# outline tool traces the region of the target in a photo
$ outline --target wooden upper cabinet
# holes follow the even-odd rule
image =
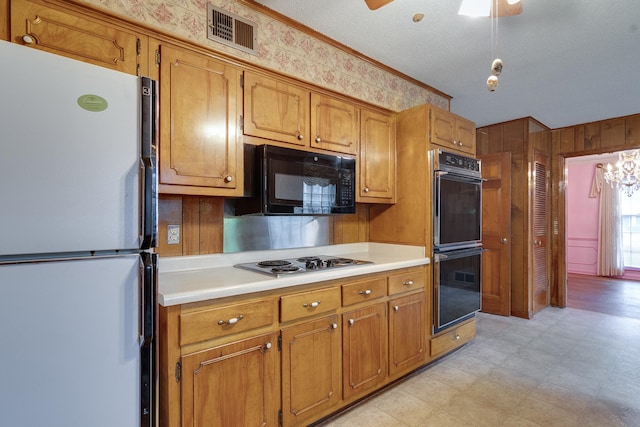
[[[85,15],[70,9],[57,8],[26,0],[11,1],[11,41],[60,55],[131,74],[146,74],[146,51],[147,37],[142,37],[131,31]]]
[[[442,109],[432,107],[430,110],[430,133],[431,137],[430,142],[438,145],[450,150],[456,150],[468,154],[475,155],[476,149],[476,138],[475,123],[469,120]]]
[[[353,104],[334,98],[314,93],[311,93],[311,147],[326,150],[355,155],[358,151],[359,127],[358,108]]]
[[[359,170],[359,191],[357,195],[357,202],[390,203],[395,203],[396,161],[396,122],[395,115],[380,113],[368,110],[362,109],[360,113],[361,118],[360,135],[360,143],[358,160]]]
[[[290,144],[302,146],[309,146],[310,127],[309,123],[310,103],[310,92],[302,88],[268,77],[245,71],[243,86],[244,109],[243,116],[243,133],[247,135],[285,142]]]
[[[240,88],[240,70],[204,54],[169,45],[161,45],[160,49],[160,193],[222,196],[236,196],[242,193],[242,181],[241,146],[238,136],[238,124],[240,113],[237,100]]]

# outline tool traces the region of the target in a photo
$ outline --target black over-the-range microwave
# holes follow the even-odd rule
[[[316,153],[270,145],[256,145],[244,144],[245,178],[245,197],[236,200],[236,215],[256,214],[271,215],[316,215],[355,214],[356,169],[356,159],[334,155]]]

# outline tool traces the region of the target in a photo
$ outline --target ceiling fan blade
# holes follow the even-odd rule
[[[510,2],[506,0],[496,0],[492,2],[491,17],[500,17],[517,15],[522,13],[522,5],[520,0],[514,4],[510,4]],[[496,7],[497,9],[497,15],[496,12]]]
[[[366,3],[369,9],[374,10],[375,10],[393,1],[394,0],[365,0]]]

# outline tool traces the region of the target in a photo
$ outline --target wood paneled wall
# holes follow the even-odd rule
[[[585,155],[598,154],[640,148],[640,114],[626,116],[552,130],[552,231],[553,235],[552,260],[553,277],[551,293],[551,304],[562,307],[566,307],[566,287],[567,281],[566,248],[567,235],[566,230],[566,193],[565,158]]]
[[[533,158],[534,151],[550,152],[551,137],[549,128],[529,117],[497,124],[477,129],[477,155],[505,152],[510,152],[512,161],[511,190],[511,313],[517,317],[530,318],[533,310],[532,303],[531,287],[529,281],[530,271],[528,246],[529,238],[530,192],[528,176],[529,163]]]

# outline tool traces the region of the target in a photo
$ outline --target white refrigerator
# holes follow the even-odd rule
[[[156,141],[157,105],[156,82],[147,78],[133,76],[0,40],[0,252],[0,425],[15,427],[149,427],[156,424],[156,298],[157,256],[153,252],[157,231],[157,202]]]

